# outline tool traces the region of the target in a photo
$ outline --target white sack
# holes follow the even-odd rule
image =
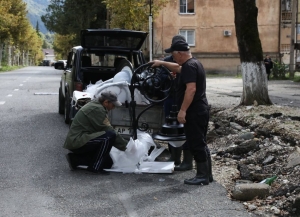
[[[113,147],[111,150],[110,155],[113,161],[113,164],[112,169],[116,169],[121,170],[124,172],[135,172],[139,170],[138,165],[142,165],[144,161],[154,161],[157,156],[165,149],[163,148],[157,149],[155,144],[152,138],[148,133],[142,132],[139,131],[137,135],[138,139],[134,140],[131,138],[127,145],[127,148],[125,152],[119,150]],[[151,146],[152,146],[156,147],[154,148],[149,157],[148,153]]]
[[[111,91],[116,93],[119,101],[124,104],[126,100],[127,101],[130,102],[131,100],[131,94],[129,88],[130,82],[131,84],[132,73],[131,69],[127,66],[126,66],[112,78],[103,82],[102,80],[97,81],[93,86],[93,84],[89,84],[84,92],[85,92],[89,93],[92,98],[93,99],[98,98],[104,90],[105,91]],[[134,93],[134,98],[137,104],[140,105],[145,105],[149,104],[149,101],[141,94],[139,90],[135,88]]]

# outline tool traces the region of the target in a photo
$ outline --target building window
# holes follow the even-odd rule
[[[195,30],[181,30],[180,29],[179,34],[185,37],[187,41],[187,43],[191,46],[195,46]]]
[[[291,11],[291,0],[282,0],[282,10],[285,11]]]
[[[290,53],[290,44],[281,44],[280,51],[282,53]]]
[[[194,0],[180,0],[180,13],[194,13]]]
[[[297,24],[297,34],[300,34],[300,24]]]

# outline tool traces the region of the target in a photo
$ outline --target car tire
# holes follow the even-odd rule
[[[58,110],[59,114],[64,114],[64,98],[62,93],[61,86],[59,89],[59,93],[58,106]]]
[[[68,124],[70,123],[70,97],[69,93],[66,92],[65,98],[64,111],[64,115],[65,123]]]

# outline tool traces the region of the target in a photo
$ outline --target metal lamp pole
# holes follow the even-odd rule
[[[150,0],[150,6],[149,21],[149,60],[152,61],[152,0]]]
[[[298,1],[294,0],[292,2],[292,15],[291,28],[291,32],[290,49],[290,63],[289,68],[290,74],[290,78],[294,78],[294,69],[295,59],[294,52],[295,54],[294,50],[295,40],[295,28],[297,8],[297,2]]]

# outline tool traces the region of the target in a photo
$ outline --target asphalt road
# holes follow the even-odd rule
[[[68,126],[64,124],[63,117],[58,114],[58,90],[61,71],[57,71],[50,67],[26,67],[26,68],[6,73],[0,73],[0,158],[0,217],[7,217],[46,217],[53,216],[57,217],[76,216],[92,217],[97,216],[126,216],[130,217],[165,216],[238,217],[253,216],[246,211],[241,203],[229,199],[226,190],[215,181],[207,186],[191,186],[183,184],[183,180],[194,176],[195,172],[175,172],[171,174],[132,174],[112,173],[108,176],[101,176],[89,174],[84,171],[70,171],[65,158],[67,151],[61,148],[68,130]]]

